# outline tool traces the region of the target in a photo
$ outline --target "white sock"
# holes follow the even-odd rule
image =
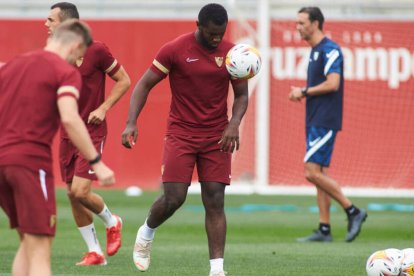
[[[223,269],[224,259],[222,258],[218,258],[214,259],[210,259],[211,272],[216,272],[223,271]]]
[[[147,224],[147,220],[146,220],[143,225],[139,228],[137,235],[137,239],[138,237],[138,236],[146,240],[153,240],[155,234],[156,228],[150,228]]]
[[[102,220],[104,223],[106,227],[106,228],[110,228],[116,225],[117,221],[110,211],[109,210],[105,203],[103,210],[98,215]]]
[[[83,238],[87,245],[89,253],[90,252],[95,252],[101,255],[103,255],[103,253],[100,246],[99,241],[97,237],[96,232],[94,225],[94,223],[91,224],[83,227],[78,227],[79,230]]]

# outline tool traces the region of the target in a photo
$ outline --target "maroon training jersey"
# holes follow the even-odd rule
[[[60,118],[57,103],[58,96],[72,96],[78,99],[81,86],[81,77],[77,70],[57,55],[51,52],[40,50],[18,56],[0,68],[0,165],[20,165],[37,171],[40,167],[48,173],[52,174],[51,146],[53,138],[60,124]]]
[[[224,40],[219,45],[216,49],[212,50],[205,49],[196,41],[195,33],[189,33],[181,36],[163,46],[159,51],[150,68],[151,70],[162,77],[169,75],[170,84],[172,95],[172,99],[167,128],[167,134],[174,134],[200,136],[220,136],[228,123],[227,110],[227,99],[229,87],[230,76],[225,67],[225,58],[228,51],[234,44]]]
[[[82,87],[78,103],[79,105],[79,112],[88,129],[90,136],[93,137],[106,136],[107,132],[107,125],[105,119],[100,125],[90,124],[86,124],[90,113],[98,108],[105,101],[105,84],[106,74],[113,75],[118,71],[121,66],[113,56],[107,46],[103,43],[95,40],[92,45],[87,50],[84,56],[77,64],[77,65],[82,77]],[[67,134],[62,130],[62,135],[64,138],[68,138]]]

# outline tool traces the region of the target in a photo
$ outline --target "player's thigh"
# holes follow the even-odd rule
[[[77,150],[76,148],[69,139],[62,139],[60,140],[59,149],[59,157],[60,171],[62,180],[66,183],[70,183],[72,180],[74,175],[75,167],[75,162],[77,154]]]
[[[29,255],[33,255],[34,253],[44,255],[42,256],[48,257],[50,254],[53,237],[45,235],[43,235],[24,233],[22,241],[25,245],[26,250],[29,251]]]
[[[6,179],[5,173],[6,171],[6,167],[0,167],[0,206],[4,211],[8,217],[9,219],[9,223],[11,228],[13,228],[17,227],[18,223],[17,222],[17,215],[15,199],[14,199],[12,186],[11,185]]]
[[[226,184],[230,184],[231,178],[231,162],[232,154],[227,152],[221,151],[218,142],[221,137],[209,137],[204,139],[203,143],[197,156],[197,170],[200,182],[217,182]]]
[[[162,179],[163,183],[169,183],[173,182],[178,183],[183,183],[187,184],[191,183],[193,173],[196,160],[197,143],[194,142],[191,137],[171,135],[166,135],[164,141],[164,148],[162,165],[161,169],[162,175]]]
[[[11,226],[18,228],[21,233],[25,233],[41,235],[47,235],[54,236],[56,227],[56,207],[54,181],[53,175],[48,173],[41,169],[35,172],[24,167],[16,166],[9,166],[5,168],[3,175],[6,181],[11,188],[14,199],[15,216],[16,224]]]
[[[176,206],[181,206],[184,202],[186,200],[187,192],[188,194],[189,183],[174,182],[164,182],[163,185],[164,196],[167,202],[172,203]]]
[[[78,150],[77,153],[76,160],[75,162],[74,175],[83,178],[91,180],[97,180],[96,174],[95,173],[92,169],[89,163],[89,161],[84,158],[82,154],[80,154]],[[96,149],[99,153],[103,154],[104,147],[106,139],[106,138],[107,137],[104,136],[100,137],[92,137],[92,141]]]

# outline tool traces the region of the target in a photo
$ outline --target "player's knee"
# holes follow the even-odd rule
[[[68,196],[71,201],[83,201],[87,199],[88,193],[85,191],[80,189],[78,190],[72,190],[68,192]]]
[[[305,169],[305,174],[304,172],[305,176],[305,179],[310,182],[312,182],[312,173],[308,170]]]
[[[74,193],[70,190],[68,190],[67,193],[67,195],[69,199],[71,202],[76,200]]]
[[[306,180],[310,182],[315,184],[319,182],[320,177],[320,173],[319,172],[315,172],[314,170],[305,169],[305,176]]]
[[[210,212],[219,213],[224,212],[224,200],[220,200],[216,199],[218,200],[211,200],[204,203],[204,204],[206,211],[206,212]]]
[[[180,198],[176,197],[172,198],[170,197],[165,197],[164,200],[165,205],[167,210],[167,212],[173,212],[179,208],[181,207],[185,200],[185,198]]]

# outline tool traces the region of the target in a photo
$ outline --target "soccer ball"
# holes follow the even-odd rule
[[[394,248],[389,248],[391,249],[380,250],[373,253],[368,259],[366,265],[366,271],[368,276],[396,276],[400,275],[401,266],[404,255],[402,251]]]
[[[247,44],[237,44],[230,49],[226,56],[225,64],[227,70],[232,77],[238,79],[249,79],[256,75],[260,71],[261,65],[261,59],[259,51],[255,48]]]
[[[404,257],[402,261],[401,270],[401,276],[414,276],[414,248],[407,248],[402,250]]]

